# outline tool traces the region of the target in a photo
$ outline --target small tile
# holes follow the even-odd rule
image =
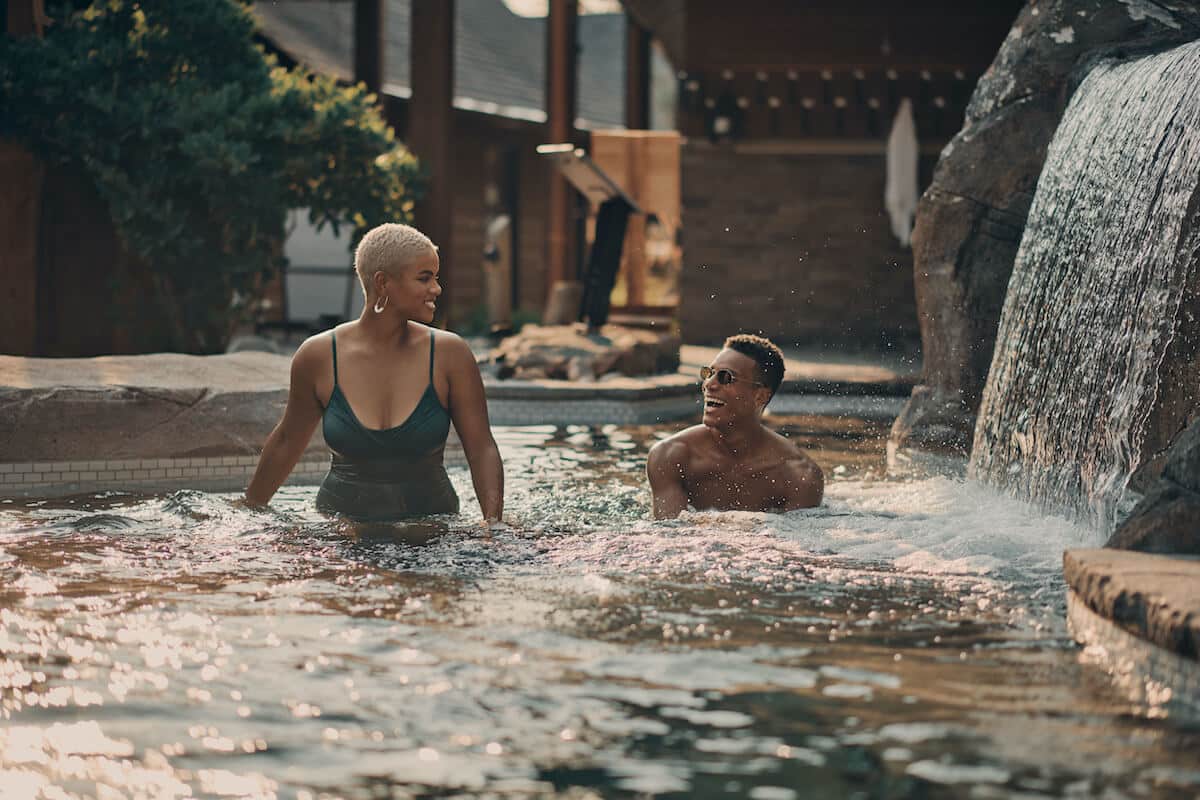
[[[51,462],[39,462],[34,464],[33,465],[33,472],[44,473],[53,471],[55,465]]]
[[[163,468],[157,468],[149,470],[149,477],[153,479],[161,479],[167,477],[167,470]]]
[[[61,477],[61,481],[76,482],[80,479],[80,472],[74,471],[62,473]]]
[[[10,463],[0,463],[0,474],[10,473],[14,471],[14,464]]]
[[[96,471],[88,470],[79,473],[79,480],[92,482],[98,480],[98,474]]]

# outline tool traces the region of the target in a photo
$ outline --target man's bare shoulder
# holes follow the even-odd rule
[[[674,460],[678,458],[684,458],[710,442],[711,435],[703,424],[698,424],[677,432],[653,445],[649,452],[649,459],[654,460]]]
[[[820,504],[823,498],[824,486],[824,474],[820,466],[803,450],[785,438],[776,434],[779,440],[775,443],[779,459],[771,471],[773,478],[785,491],[785,507],[794,508],[814,507]]]

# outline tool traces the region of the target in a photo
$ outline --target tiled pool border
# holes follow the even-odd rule
[[[132,491],[153,491],[186,487],[205,490],[220,491],[244,488],[258,461],[258,455],[230,455],[226,456],[27,462],[0,462],[0,496],[15,498],[60,496],[111,490]],[[318,458],[308,456],[298,463],[288,482],[301,484],[319,482],[328,468],[329,458],[323,455]]]

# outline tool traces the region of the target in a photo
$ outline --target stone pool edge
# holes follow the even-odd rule
[[[1106,639],[1129,643],[1119,634],[1181,660],[1192,673],[1191,687],[1200,693],[1200,558],[1151,554],[1107,548],[1067,550],[1063,557],[1063,572],[1068,590],[1069,617],[1074,635],[1081,644],[1106,646]],[[1107,623],[1107,632],[1085,617],[1083,611]],[[1121,658],[1136,658],[1131,652]],[[1192,702],[1200,703],[1199,695]]]

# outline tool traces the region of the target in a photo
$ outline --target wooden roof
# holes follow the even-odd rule
[[[539,123],[545,121],[545,65],[546,19],[514,15],[500,0],[456,0],[455,107]],[[271,44],[314,70],[349,80],[353,77],[353,3],[327,0],[289,0],[276,3],[258,2],[253,8],[263,35]],[[584,127],[611,127],[623,125],[625,20],[623,14],[588,14],[578,16],[579,59],[578,116]],[[409,72],[410,0],[386,0],[384,92],[401,98],[411,96]]]

